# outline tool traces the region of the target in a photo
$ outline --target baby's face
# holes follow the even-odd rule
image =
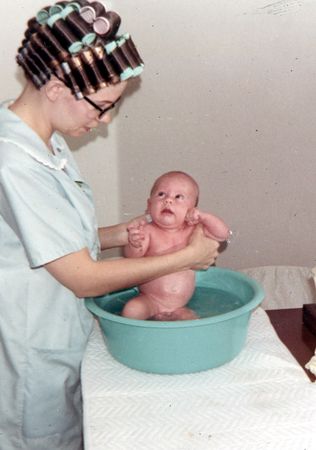
[[[181,228],[185,222],[186,214],[195,207],[197,196],[196,188],[191,181],[184,176],[176,175],[166,175],[156,185],[148,201],[148,211],[151,215],[153,222],[164,228],[173,229]]]

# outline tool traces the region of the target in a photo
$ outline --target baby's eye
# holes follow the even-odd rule
[[[183,200],[184,199],[184,195],[180,194],[178,194],[174,197],[177,199]]]
[[[163,198],[165,195],[165,193],[161,191],[161,192],[158,193],[158,197]]]

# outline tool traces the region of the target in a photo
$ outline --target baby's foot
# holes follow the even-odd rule
[[[186,307],[183,307],[171,312],[165,312],[157,313],[148,320],[164,321],[168,321],[189,320],[194,320],[198,319],[198,317],[194,311]]]
[[[172,313],[174,317],[173,321],[174,320],[194,320],[198,319],[198,317],[196,313],[192,310],[191,309],[186,307],[183,307],[176,310]]]
[[[150,318],[149,320],[160,321],[171,321],[176,320],[173,316],[174,313],[172,312],[160,312],[162,313],[158,313],[151,317]]]

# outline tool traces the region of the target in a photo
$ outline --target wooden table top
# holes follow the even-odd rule
[[[311,359],[314,354],[316,346],[316,336],[303,324],[303,317],[302,308],[292,308],[288,309],[267,310],[266,312],[280,339],[286,346],[307,374],[311,381],[316,381],[316,376],[304,367],[307,362]]]

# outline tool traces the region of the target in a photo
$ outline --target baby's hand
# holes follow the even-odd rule
[[[146,221],[142,220],[143,221],[136,222],[136,221],[131,223],[127,228],[128,234],[128,242],[132,247],[141,249],[142,248],[142,244],[145,238],[145,236],[144,229],[146,225]]]
[[[194,208],[188,212],[185,218],[186,223],[190,226],[192,226],[197,225],[200,221],[200,213],[198,209],[196,208]]]

